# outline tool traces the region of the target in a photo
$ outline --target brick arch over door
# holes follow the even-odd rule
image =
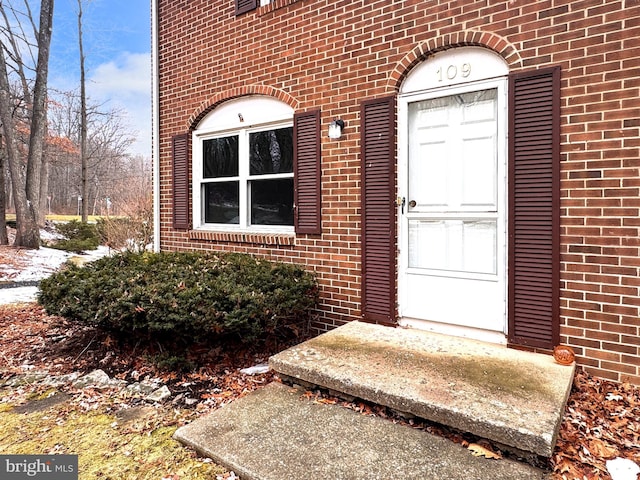
[[[416,46],[401,59],[389,76],[387,86],[387,91],[398,91],[402,82],[406,76],[416,65],[435,53],[450,49],[469,46],[485,47],[499,54],[505,61],[511,71],[521,68],[523,64],[521,57],[517,49],[503,37],[489,32],[467,30],[430,39]]]
[[[262,95],[272,97],[285,103],[292,107],[294,111],[298,110],[300,102],[288,93],[282,90],[270,86],[253,84],[237,87],[220,92],[209,98],[200,104],[189,118],[187,124],[187,130],[190,131],[194,130],[202,119],[212,110],[223,102],[244,96],[255,95]]]
[[[509,73],[508,194],[509,198],[508,229],[508,339],[510,343],[530,347],[551,348],[559,342],[559,241],[560,83],[561,75],[560,66]],[[395,96],[365,101],[362,106],[363,224],[367,225],[363,231],[363,318],[372,321],[392,323],[397,312],[393,295],[380,296],[379,292],[394,292],[395,268],[394,241],[395,208],[393,204],[395,183],[394,166],[388,161],[396,158],[393,145],[395,134]],[[446,36],[418,46],[397,66],[391,80],[390,91],[397,91],[411,68],[434,53],[458,46],[486,46],[490,43],[500,47],[499,53],[507,61],[511,71],[521,69],[522,63],[516,50],[501,38],[479,32],[463,32],[458,36]],[[375,221],[367,223],[364,215],[373,211]],[[370,298],[383,298],[384,302],[370,302]],[[384,203],[380,202],[380,192],[386,192]],[[372,276],[369,271],[383,274]],[[369,260],[366,252],[372,252]]]

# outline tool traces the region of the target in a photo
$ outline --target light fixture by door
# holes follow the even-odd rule
[[[341,119],[335,119],[329,124],[328,131],[328,137],[331,139],[339,139],[345,126],[345,122]]]

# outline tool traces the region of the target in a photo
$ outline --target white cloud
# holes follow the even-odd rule
[[[151,59],[149,54],[137,54],[125,52],[116,59],[98,66],[93,70],[90,80],[92,93],[102,96],[108,96],[115,97],[119,95],[127,96],[130,95],[145,95],[148,99],[151,85]]]
[[[131,148],[133,153],[140,154],[150,158],[151,152],[151,59],[150,54],[129,53],[125,52],[115,59],[97,66],[89,74],[87,85],[87,93],[89,98],[99,103],[103,103],[121,110],[126,113],[125,121],[136,132],[137,140]]]

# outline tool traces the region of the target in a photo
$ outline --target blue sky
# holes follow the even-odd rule
[[[151,63],[150,2],[146,0],[83,0],[83,41],[87,82],[87,93],[91,102],[118,108],[126,112],[124,121],[135,133],[137,141],[131,148],[132,153],[151,157]],[[77,0],[55,0],[53,33],[50,56],[49,86],[63,90],[74,90],[79,88],[79,65],[77,21]]]

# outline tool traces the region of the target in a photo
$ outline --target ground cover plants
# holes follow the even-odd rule
[[[54,224],[56,230],[59,234],[61,238],[49,243],[52,248],[63,250],[75,253],[81,253],[88,250],[94,250],[100,245],[101,241],[100,236],[96,228],[95,224],[85,223],[75,220],[67,222]]]

